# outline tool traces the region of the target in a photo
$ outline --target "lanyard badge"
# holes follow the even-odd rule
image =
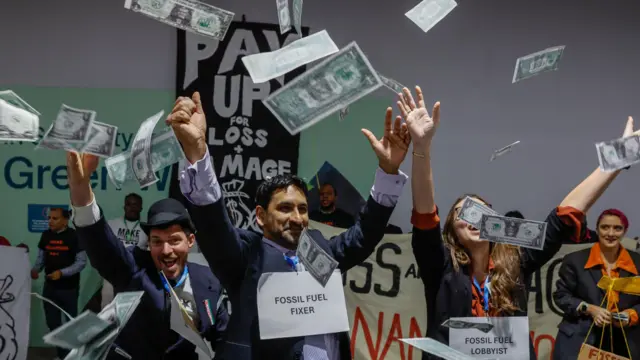
[[[289,257],[283,254],[284,257],[287,263],[291,266],[294,271],[297,271],[299,262],[299,260],[298,256],[295,256]]]
[[[185,267],[183,273],[180,278],[176,284],[173,288],[176,288],[182,285],[185,281],[188,275],[188,268],[186,264],[185,263]],[[165,281],[165,276],[161,276],[161,279],[163,283],[165,290],[169,293],[171,293],[171,289],[166,279]]]
[[[475,277],[471,277],[473,278],[473,284],[474,286],[482,297],[483,307],[486,314],[488,314],[489,310],[490,286],[489,276],[488,275],[485,279],[483,288],[481,288]]]

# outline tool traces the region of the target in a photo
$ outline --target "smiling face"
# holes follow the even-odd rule
[[[475,195],[464,195],[458,198],[450,210],[445,221],[443,231],[443,236],[446,242],[451,246],[459,246],[467,250],[474,249],[480,247],[486,247],[489,251],[489,242],[480,238],[480,231],[474,227],[459,219],[458,218],[460,210],[466,196],[468,196],[487,206],[491,206],[487,202]]]
[[[267,208],[266,209],[261,206],[256,206],[256,211],[257,221],[263,231],[265,237],[273,241],[284,240],[288,248],[296,249],[302,231],[308,224],[309,220],[307,198],[301,189],[293,185],[289,185],[288,187],[275,190],[272,195]]]
[[[599,239],[599,244],[602,249],[616,249],[620,246],[620,242],[626,232],[624,225],[619,217],[615,215],[603,215],[597,225],[597,231]]]
[[[152,228],[149,235],[149,248],[155,265],[158,270],[163,272],[168,279],[175,279],[181,275],[186,263],[189,251],[195,241],[195,235],[189,232],[185,232],[180,224],[174,224],[164,229]]]

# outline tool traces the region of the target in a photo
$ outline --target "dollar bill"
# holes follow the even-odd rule
[[[155,173],[185,158],[185,156],[179,142],[171,128],[167,129],[157,134],[154,134],[151,141],[151,155],[152,169]],[[136,179],[133,173],[130,152],[128,151],[110,157],[105,160],[105,166],[107,169],[109,177],[112,183],[119,189],[127,182],[135,181]]]
[[[564,51],[565,47],[564,45],[545,49],[541,51],[518,58],[516,64],[512,81],[514,83],[534,76],[543,73],[543,72],[554,71],[558,69],[559,63]]]
[[[302,37],[302,29],[301,20],[302,14],[303,0],[293,0],[293,18],[294,26],[296,30],[300,37]]]
[[[338,262],[334,259],[317,244],[311,237],[306,228],[301,234],[296,254],[306,270],[324,287],[325,287],[331,276],[338,265]]]
[[[67,349],[80,348],[112,324],[102,319],[92,312],[88,310],[44,336],[43,339],[48,344]]]
[[[96,117],[96,112],[94,111],[75,108],[62,104],[61,108],[48,133],[49,137],[72,144],[77,143],[85,144],[90,134],[90,130]]]
[[[512,150],[515,146],[516,145],[520,143],[520,141],[515,142],[497,150],[495,150],[490,159],[490,162],[494,161],[496,158],[508,153],[512,151]]]
[[[164,114],[164,110],[143,121],[136,134],[132,143],[131,150],[131,158],[133,173],[141,188],[143,188],[151,185],[158,181],[152,166],[151,151],[151,140],[154,129],[157,123]]]
[[[84,143],[68,143],[65,141],[54,138],[49,135],[53,127],[53,123],[45,133],[43,137],[38,143],[35,148],[35,150],[43,149],[52,150],[77,151],[79,151],[84,145]]]
[[[600,169],[605,172],[611,172],[622,169],[640,162],[640,134],[622,138],[598,143],[596,145]]]
[[[291,29],[291,13],[289,7],[289,0],[276,0],[276,3],[278,15],[280,29],[280,33],[283,34],[287,32]]]
[[[115,305],[115,312],[120,326],[124,327],[135,311],[141,300],[144,293],[143,291],[136,291],[134,292],[130,292],[118,293],[115,297],[113,301]]]
[[[322,120],[331,114],[351,104],[382,86],[382,82],[369,62],[356,43],[352,42],[340,51],[301,75],[263,100],[264,104],[290,133],[294,135]]]
[[[89,137],[89,138],[79,151],[83,153],[87,153],[106,158],[112,156],[115,146],[118,127],[100,122],[94,121]]]
[[[483,333],[487,333],[492,330],[494,326],[488,323],[477,323],[459,320],[453,319],[449,319],[440,325],[442,326],[455,329],[476,329],[482,331]]]
[[[21,141],[34,142],[38,140],[39,119],[40,113],[37,111],[11,90],[0,91],[0,140],[13,141]]]
[[[222,41],[234,17],[235,13],[195,0],[125,0],[124,8],[146,15],[149,17],[180,29],[194,33],[211,37],[217,40]]]
[[[453,10],[458,4],[453,0],[424,0],[417,5],[405,14],[406,16],[425,32],[429,31],[432,28]]]
[[[388,78],[384,76],[380,73],[379,72],[377,73],[381,80],[384,86],[396,94],[401,93],[404,87],[403,85],[396,81],[390,78]]]
[[[477,199],[467,196],[464,200],[459,211],[458,216],[459,219],[471,225],[479,230],[481,225],[482,219],[482,215],[499,215],[496,211],[478,201]]]
[[[349,112],[349,107],[347,106],[339,111],[339,116],[340,122],[344,121]]]
[[[624,312],[616,312],[611,314],[613,320],[615,320],[625,322],[629,322],[629,317],[628,313]]]
[[[547,223],[525,219],[512,218],[496,215],[489,215],[483,214],[480,227],[480,238],[496,243],[502,243],[539,250],[543,249],[545,239]]]
[[[427,353],[435,355],[443,359],[450,360],[473,360],[477,358],[467,355],[433,339],[429,338],[405,338],[400,340],[406,343]]]
[[[282,48],[271,52],[267,52],[245,56],[241,59],[254,83],[262,83],[278,77],[287,73],[301,66],[335,53],[339,50],[325,29],[310,36],[297,40]]]

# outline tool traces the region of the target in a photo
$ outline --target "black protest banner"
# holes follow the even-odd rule
[[[254,84],[242,61],[243,56],[276,50],[298,39],[299,35],[292,33],[280,34],[278,24],[269,24],[238,21],[232,22],[223,42],[178,30],[177,73],[176,89],[178,96],[190,96],[196,91],[200,92],[208,127],[207,140],[219,183],[225,196],[229,214],[236,227],[259,230],[255,220],[255,209],[254,198],[257,187],[265,178],[286,173],[297,173],[297,166],[299,146],[299,135],[292,136],[287,131],[263,104],[261,100],[303,72],[306,67],[301,67],[283,76],[261,84]],[[189,206],[179,190],[179,177],[173,176],[169,196],[177,199]],[[178,165],[174,165],[174,175],[179,173]],[[308,35],[309,28],[303,28],[303,34]]]

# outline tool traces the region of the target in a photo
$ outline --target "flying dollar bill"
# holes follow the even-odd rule
[[[151,142],[151,157],[152,169],[155,173],[185,158],[185,156],[179,142],[171,128],[168,128],[162,132],[153,135]],[[127,151],[105,159],[105,165],[110,179],[117,189],[121,189],[126,182],[136,181],[131,164],[131,153]]]
[[[10,90],[0,91],[0,140],[13,141],[21,141],[34,142],[38,140],[39,120],[40,113],[38,112],[15,93]]]
[[[302,14],[303,0],[293,0],[293,18],[294,26],[299,36],[302,37]]]
[[[453,10],[458,4],[453,0],[424,0],[417,5],[405,14],[406,16],[425,32],[429,31],[432,28]]]
[[[48,133],[48,137],[58,140],[71,144],[78,143],[85,144],[90,134],[90,130],[96,117],[96,111],[73,108],[66,105],[62,104],[61,108]]]
[[[431,338],[404,338],[402,339],[398,339],[404,342],[427,353],[435,355],[443,359],[450,360],[473,360],[477,358],[467,355]]]
[[[347,106],[339,111],[339,118],[340,122],[344,121],[344,120],[349,113],[349,107]]]
[[[634,136],[625,137],[604,142],[597,143],[596,146],[600,169],[605,172],[611,172],[622,169],[640,162],[640,135],[632,135]]]
[[[381,80],[384,86],[396,94],[401,93],[404,87],[403,85],[396,81],[390,78],[388,78],[384,76],[380,73],[379,72],[377,73]]]
[[[52,150],[77,151],[79,151],[84,145],[84,143],[68,143],[65,141],[56,139],[49,135],[53,127],[53,123],[45,133],[43,137],[38,143],[35,148],[35,150],[43,149]]]
[[[459,320],[453,319],[448,319],[440,326],[456,329],[476,329],[482,331],[483,333],[487,333],[493,329],[494,325],[487,323],[477,323]]]
[[[68,349],[80,348],[88,342],[95,336],[110,326],[110,323],[102,319],[92,312],[88,310],[42,337],[46,343],[63,348]]]
[[[180,29],[194,33],[211,37],[217,40],[222,41],[234,17],[235,13],[195,0],[125,0],[124,8],[146,15],[149,17]]]
[[[271,52],[266,52],[245,56],[241,59],[254,83],[262,83],[278,77],[287,73],[299,67],[337,52],[339,50],[325,29],[310,36],[297,40],[282,48]]]
[[[564,45],[545,49],[541,51],[518,58],[516,64],[512,81],[514,83],[534,76],[546,72],[558,70],[560,60],[563,54],[565,47]]]
[[[141,188],[147,187],[153,184],[159,180],[152,169],[151,152],[151,140],[154,129],[157,123],[164,114],[164,109],[144,121],[139,128],[132,143],[131,150],[131,160],[133,173]]]
[[[382,82],[369,62],[356,43],[352,42],[340,51],[301,75],[263,100],[265,105],[288,131],[294,135],[324,119],[329,115],[351,104],[382,86]]]
[[[324,287],[325,287],[331,276],[338,265],[338,262],[334,259],[317,244],[311,237],[306,228],[300,236],[299,242],[296,254],[306,270]]]
[[[280,33],[283,34],[291,29],[291,13],[289,7],[289,0],[276,0],[276,4],[278,15],[280,29]]]
[[[499,215],[496,211],[478,201],[477,199],[467,196],[464,200],[461,206],[458,216],[459,219],[471,225],[479,230],[481,225],[482,219],[482,215]]]
[[[483,214],[480,227],[480,238],[496,243],[502,243],[539,250],[543,249],[546,233],[547,223],[525,219],[512,218],[496,215],[489,215]]]
[[[490,159],[490,162],[494,161],[496,158],[508,153],[512,151],[512,150],[515,146],[516,145],[520,143],[520,141],[517,141],[497,150],[495,150]]]
[[[79,151],[83,153],[87,153],[106,158],[112,156],[115,146],[118,126],[102,123],[94,120],[89,137],[89,138]]]

